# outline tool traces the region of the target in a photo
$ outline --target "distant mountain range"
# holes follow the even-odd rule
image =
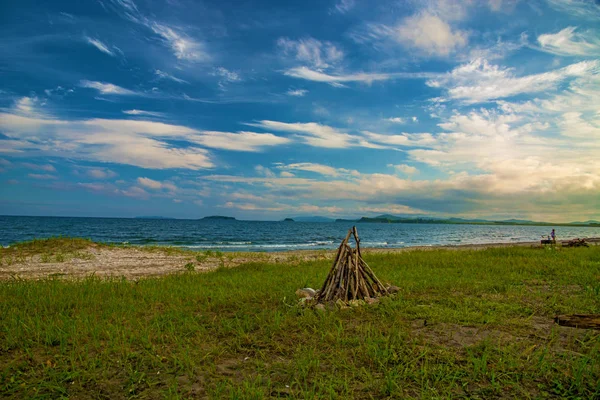
[[[215,215],[217,216],[207,216],[200,219],[203,220],[228,220],[232,221],[236,220],[236,218],[227,216],[221,216]]]
[[[518,219],[496,220],[454,218],[442,218],[423,216],[397,216],[388,214],[384,214],[374,217],[363,217],[357,220],[337,219],[336,222],[354,222],[383,223],[410,223],[433,224],[471,224],[494,225],[527,225],[550,226],[600,226],[600,221],[590,220],[583,222],[560,223],[542,222]]]
[[[290,218],[297,222],[333,222],[336,220],[333,218],[331,218],[319,216],[299,216]]]
[[[152,219],[169,220],[176,219],[176,218],[160,216],[136,216],[135,219]]]
[[[373,217],[363,217],[355,219],[346,219],[340,218],[336,219],[322,216],[300,216],[284,219],[285,222],[318,222],[322,223],[343,222],[379,223],[444,224],[469,224],[492,225],[525,225],[548,226],[600,226],[600,221],[594,220],[580,221],[565,223],[542,222],[519,219],[496,220],[476,219],[469,219],[453,217],[449,218],[432,217],[424,215],[399,215],[384,214]],[[216,215],[202,218],[199,220],[217,220],[238,221],[233,217]],[[176,219],[172,218],[159,216],[140,216],[134,218],[141,219]]]

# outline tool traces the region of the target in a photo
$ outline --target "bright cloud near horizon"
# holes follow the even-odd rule
[[[513,218],[562,222],[600,220],[600,2],[593,0],[439,0],[415,1],[317,0],[301,2],[252,2],[115,0],[36,2],[27,0],[4,7],[0,38],[0,214],[129,217],[144,215],[190,218],[219,214],[245,219],[274,220],[308,214],[347,218],[382,214],[501,219]]]

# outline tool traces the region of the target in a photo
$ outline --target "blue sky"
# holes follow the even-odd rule
[[[347,0],[238,2],[175,0],[118,0],[33,2],[27,0],[0,4],[0,214],[31,215],[118,216],[158,215],[190,219],[219,213],[245,219],[279,219],[300,214],[351,217],[382,213],[564,221],[600,219],[600,3],[594,0],[431,0],[381,1]]]

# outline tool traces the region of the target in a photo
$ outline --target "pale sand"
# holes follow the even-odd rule
[[[170,252],[155,250],[150,251],[142,248],[129,247],[125,248],[98,247],[94,246],[73,255],[65,255],[65,262],[43,262],[40,255],[28,256],[23,260],[15,259],[9,264],[5,259],[0,267],[0,279],[39,279],[53,276],[57,277],[80,278],[93,275],[100,277],[124,277],[128,279],[137,279],[143,277],[185,272],[187,263],[193,263],[195,271],[209,271],[222,266],[231,268],[251,261],[295,264],[301,261],[332,260],[335,255],[335,250],[302,250],[267,253],[225,253],[220,257],[212,256],[198,261],[195,257],[198,253]],[[523,242],[519,243],[498,243],[449,246],[424,246],[393,249],[385,248],[362,249],[364,253],[399,253],[408,251],[441,249],[452,250],[479,250],[490,248],[517,246],[532,247],[540,246],[540,242]],[[586,239],[590,245],[600,245],[600,238]]]

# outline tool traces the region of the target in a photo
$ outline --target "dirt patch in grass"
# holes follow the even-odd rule
[[[413,334],[418,337],[419,335],[425,340],[430,343],[457,348],[472,346],[477,344],[485,340],[491,340],[501,343],[505,343],[514,340],[514,336],[510,333],[495,329],[483,327],[467,326],[446,323],[428,324],[426,320],[414,320],[411,325]]]

